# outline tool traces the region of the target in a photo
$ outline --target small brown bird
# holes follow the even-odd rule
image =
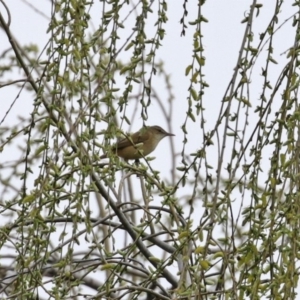
[[[169,136],[176,136],[173,134],[167,132],[159,126],[143,126],[139,131],[124,138],[117,142],[112,148],[112,152],[114,152],[120,157],[124,158],[125,160],[129,160],[133,159],[136,160],[146,156],[156,149],[158,144],[164,137]],[[100,159],[107,158],[107,154],[105,154],[100,157]]]

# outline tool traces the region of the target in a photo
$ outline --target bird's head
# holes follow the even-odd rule
[[[175,136],[174,134],[170,133],[169,133],[159,126],[155,125],[157,126],[151,126],[146,128],[151,132],[151,133],[155,139],[159,141],[165,137],[168,136]]]

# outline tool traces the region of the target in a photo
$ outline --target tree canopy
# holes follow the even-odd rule
[[[114,1],[58,0],[33,4],[25,1],[0,2],[1,43],[0,48],[0,213],[0,299],[294,299],[298,295],[300,239],[299,156],[300,143],[299,72],[300,2],[259,3],[255,1],[135,1]],[[129,133],[151,125],[157,125],[176,136],[163,138],[155,151],[137,161],[125,161],[116,155],[116,145],[121,138],[133,144]]]

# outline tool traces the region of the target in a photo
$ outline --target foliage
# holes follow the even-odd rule
[[[18,93],[6,111],[1,110],[0,147],[0,194],[1,299],[276,299],[293,299],[297,298],[300,212],[299,189],[300,110],[298,102],[299,80],[299,1],[294,3],[294,15],[282,21],[281,14],[286,8],[283,1],[276,1],[272,15],[263,32],[257,33],[255,27],[265,6],[253,0],[240,24],[244,31],[232,76],[222,98],[214,100],[211,113],[208,93],[210,86],[205,76],[208,60],[204,55],[206,33],[211,17],[204,14],[207,2],[190,3],[182,0],[179,37],[189,36],[192,47],[185,70],[176,69],[167,70],[160,52],[167,44],[170,5],[175,3],[164,1],[101,1],[97,3],[87,1],[59,0],[53,2],[47,15],[36,9],[36,14],[48,19],[47,44],[41,51],[38,39],[29,45],[22,45],[10,30],[14,19],[8,3],[1,2],[0,24],[8,42],[8,48],[1,48],[0,75],[0,92],[9,94],[11,88]],[[137,164],[120,160],[111,150],[111,145],[135,124],[148,125],[150,120],[176,134],[176,139],[164,141],[164,146]],[[287,45],[284,57],[276,52],[276,37],[286,25],[294,36],[293,44]],[[171,73],[179,73],[188,85],[185,99],[177,99]],[[26,110],[9,120],[18,101],[27,102]],[[157,168],[155,164],[160,155],[163,160]],[[188,16],[192,10],[197,16],[192,20]],[[106,152],[109,160],[99,159]],[[182,102],[180,110],[175,104]]]

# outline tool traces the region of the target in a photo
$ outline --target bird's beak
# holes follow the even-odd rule
[[[165,135],[168,136],[175,136],[175,134],[169,133],[166,132]]]

